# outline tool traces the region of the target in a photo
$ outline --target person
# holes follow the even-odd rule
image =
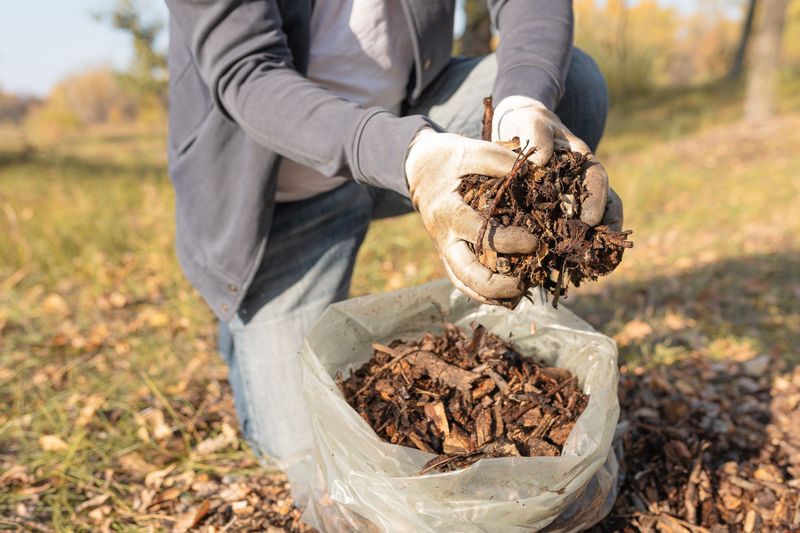
[[[484,95],[493,94],[495,103],[493,137],[502,141],[516,137],[536,148],[530,161],[541,165],[561,146],[591,154],[602,137],[608,105],[606,82],[591,57],[572,46],[573,14],[570,0],[487,0],[499,37],[497,52],[480,58],[451,58],[455,0],[167,0],[170,16],[170,98],[169,169],[176,193],[177,249],[182,268],[220,320],[220,351],[227,364],[242,432],[257,454],[278,460],[296,486],[302,484],[312,445],[309,415],[302,397],[299,352],[306,332],[329,304],[347,297],[355,258],[371,220],[417,210],[453,284],[470,297],[484,302],[517,296],[522,290],[517,279],[488,271],[471,251],[483,220],[455,191],[460,176],[472,173],[504,177],[512,167],[517,154],[498,144],[479,140]],[[609,187],[607,174],[594,158],[584,177],[590,194],[581,213],[585,223],[621,226],[622,203]],[[485,245],[499,252],[526,253],[535,248],[534,236],[518,228],[493,228]]]

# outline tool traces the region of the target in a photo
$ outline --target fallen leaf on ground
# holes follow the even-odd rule
[[[223,423],[221,433],[217,436],[208,438],[202,441],[196,446],[195,451],[199,456],[203,456],[212,454],[227,447],[232,446],[238,442],[236,430],[226,423]]]
[[[41,448],[45,451],[50,451],[55,452],[67,450],[68,446],[66,442],[61,438],[55,435],[42,435],[39,439],[39,443]]]
[[[84,427],[90,423],[96,412],[105,402],[105,398],[98,394],[94,394],[87,397],[78,417],[75,424],[79,427]]]
[[[643,321],[636,319],[634,319],[625,324],[622,330],[613,337],[616,342],[621,346],[625,346],[634,342],[644,339],[653,333],[653,329],[651,325]]]
[[[42,312],[46,315],[53,316],[66,316],[69,312],[69,307],[63,297],[56,293],[51,293],[42,301],[41,308]]]

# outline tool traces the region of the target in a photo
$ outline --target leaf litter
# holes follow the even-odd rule
[[[651,369],[623,369],[619,392],[622,414],[624,456],[622,461],[619,497],[610,515],[593,532],[665,532],[800,531],[800,367],[774,377],[768,370],[774,365],[768,356],[764,355],[744,362],[712,361],[696,355],[672,365]]]

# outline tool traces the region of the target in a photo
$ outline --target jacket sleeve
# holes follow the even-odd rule
[[[572,0],[488,0],[491,16],[501,38],[497,52],[498,68],[494,91],[495,101],[499,102],[507,96],[522,95],[537,99],[550,109],[554,110],[563,94],[571,57],[574,25]]]
[[[421,116],[398,117],[383,108],[363,109],[338,97],[304,77],[295,70],[286,35],[282,29],[282,19],[276,0],[167,0],[169,11],[220,110],[244,129],[254,141],[279,154],[311,167],[328,176],[347,176],[363,183],[394,190],[408,196],[404,167],[407,148],[415,134],[429,123]]]

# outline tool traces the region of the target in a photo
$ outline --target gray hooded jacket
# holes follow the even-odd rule
[[[348,176],[359,182],[408,194],[404,173],[406,150],[415,133],[429,122],[422,116],[398,117],[382,108],[363,109],[337,97],[305,78],[310,46],[309,29],[314,0],[166,0],[170,11],[170,100],[169,169],[176,193],[177,251],[185,273],[220,319],[227,320],[236,312],[257,269],[268,237],[274,205],[277,162],[285,156],[330,176]],[[516,94],[537,98],[553,110],[562,94],[572,47],[573,15],[570,0],[487,0],[500,35],[495,101]],[[413,43],[415,66],[409,80],[408,103],[413,103],[450,60],[455,0],[401,0]]]

